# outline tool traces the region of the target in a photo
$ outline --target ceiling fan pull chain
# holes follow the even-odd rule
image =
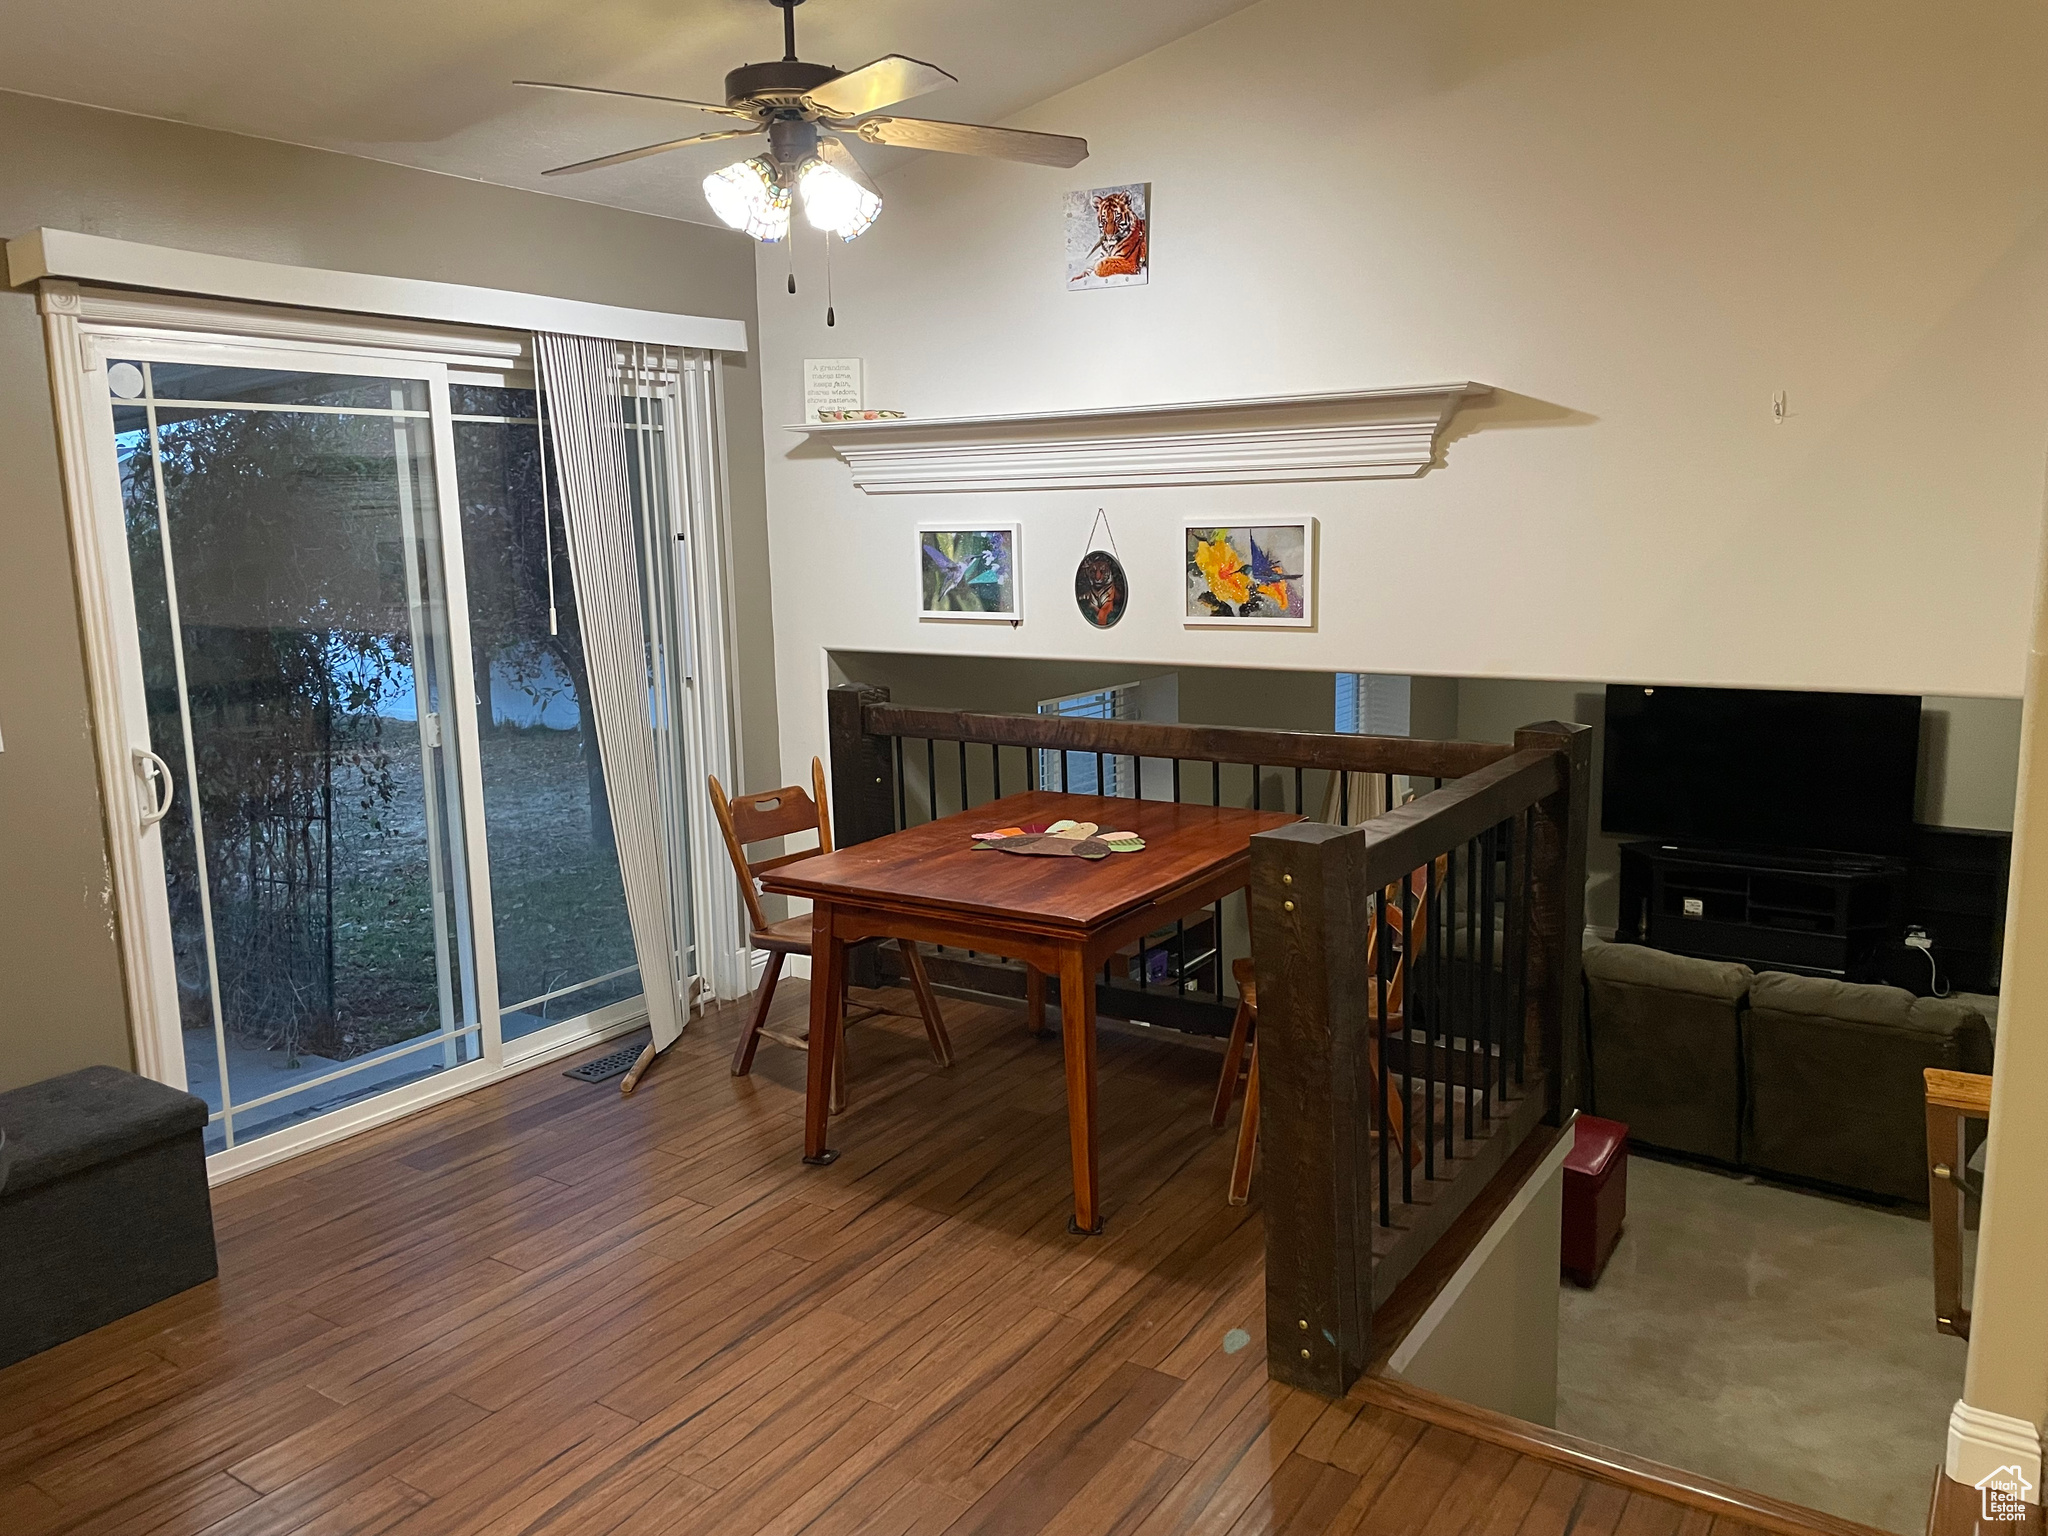
[[[832,233],[828,230],[825,235],[825,263],[828,303],[826,322],[828,327],[836,327],[836,316],[833,304],[833,292],[831,262]]]
[[[794,230],[792,229],[785,236],[784,241],[789,264],[787,285],[789,294],[794,296],[797,292],[797,285],[794,270]]]

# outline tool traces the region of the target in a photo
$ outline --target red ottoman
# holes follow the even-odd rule
[[[1561,1267],[1564,1274],[1583,1288],[1595,1285],[1619,1239],[1625,1219],[1628,1127],[1623,1123],[1582,1114],[1575,1119],[1575,1145],[1564,1161]]]

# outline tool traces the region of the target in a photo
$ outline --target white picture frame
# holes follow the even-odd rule
[[[917,568],[920,620],[1022,623],[1021,522],[956,521],[919,524]]]
[[[1231,629],[1311,629],[1315,626],[1316,518],[1305,517],[1226,521],[1186,519],[1181,528],[1185,627]],[[1278,594],[1285,594],[1286,609],[1278,608]]]

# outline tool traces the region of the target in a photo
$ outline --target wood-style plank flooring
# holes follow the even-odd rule
[[[1104,1237],[1073,1238],[1059,1043],[1029,1037],[1018,1010],[946,1000],[957,1065],[936,1069],[914,1021],[881,1019],[854,1027],[850,1111],[834,1125],[835,1166],[801,1165],[802,1055],[766,1043],[751,1079],[727,1075],[738,1010],[700,1020],[629,1099],[546,1068],[215,1191],[221,1279],[0,1373],[0,1532],[10,1536],[369,1536],[373,1533],[588,1536],[846,1536],[1230,1533],[1690,1533],[1843,1528],[1664,1497],[1655,1477],[1595,1464],[1560,1441],[1520,1443],[1515,1426],[1371,1381],[1334,1406],[1265,1380],[1259,1208],[1224,1203],[1231,1135],[1207,1124],[1216,1057],[1187,1047],[1106,1034],[1101,1046]],[[799,1028],[805,988],[786,985],[777,1011]]]

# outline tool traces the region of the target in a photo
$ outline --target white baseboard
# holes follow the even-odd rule
[[[2042,1438],[2040,1428],[2030,1421],[1982,1409],[1960,1400],[1953,1407],[1948,1430],[1945,1472],[1952,1481],[1971,1487],[1996,1471],[2016,1465],[2027,1484],[2026,1502],[2041,1504],[2042,1462]]]

